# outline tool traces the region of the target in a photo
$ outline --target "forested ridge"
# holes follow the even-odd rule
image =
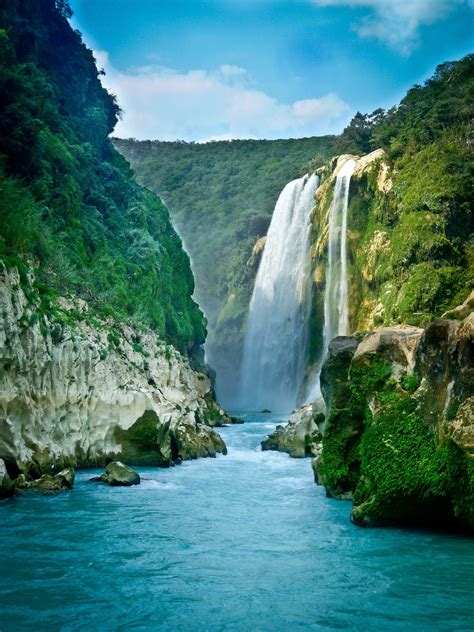
[[[233,304],[234,316],[240,318],[245,315],[254,274],[245,265],[257,239],[266,234],[277,197],[287,182],[305,172],[310,161],[320,164],[333,154],[334,136],[282,140],[250,140],[216,141],[203,144],[182,142],[141,141],[114,139],[115,145],[133,164],[140,182],[154,191],[158,191],[171,211],[174,223],[185,240],[199,279],[199,295],[208,317],[214,322],[219,316],[223,304],[231,293],[237,295]]]
[[[363,280],[359,291],[366,299],[377,299],[385,305],[381,323],[403,322],[421,324],[464,301],[474,283],[473,201],[474,197],[474,55],[470,55],[459,61],[441,64],[424,84],[412,87],[398,106],[386,112],[380,110],[367,116],[358,114],[338,139],[337,146],[340,151],[362,154],[380,148],[384,150],[384,160],[389,170],[391,187],[381,195],[374,178],[368,175],[360,182],[355,182],[351,193],[350,226],[354,234],[366,235],[355,248],[353,279],[367,266],[372,239],[376,233],[387,241],[385,251],[377,252],[377,262],[372,278]]]
[[[18,266],[24,279],[32,265],[36,276],[34,292],[44,314],[60,320],[72,316],[62,313],[55,301],[58,294],[82,297],[90,303],[90,315],[126,320],[150,327],[183,351],[204,342],[205,330],[202,314],[191,298],[194,283],[187,256],[169,220],[168,211],[156,196],[135,184],[129,165],[108,140],[121,112],[115,99],[102,86],[92,53],[83,43],[80,34],[69,26],[70,8],[64,0],[12,0],[0,3],[0,256],[7,266]]]
[[[271,141],[244,140],[213,142],[204,144],[114,139],[115,146],[130,160],[141,183],[162,195],[191,256],[198,281],[199,299],[209,319],[211,332],[210,345],[238,366],[246,317],[259,257],[253,250],[259,238],[266,234],[277,196],[288,181],[325,164],[327,168],[321,174],[323,179],[335,167],[330,157],[342,154],[363,155],[382,148],[393,186],[383,194],[378,190],[376,180],[367,175],[351,184],[350,237],[353,252],[351,285],[355,308],[363,322],[370,305],[382,300],[385,310],[377,323],[403,322],[422,323],[465,299],[467,288],[474,286],[474,248],[472,238],[474,81],[473,58],[471,54],[462,60],[441,64],[424,84],[412,87],[400,103],[387,111],[378,109],[368,115],[358,112],[339,136]],[[376,270],[369,280],[362,278],[372,240],[377,231],[391,236],[390,256],[385,252],[377,253]],[[320,323],[315,329],[319,341],[322,315],[316,292],[313,322]],[[230,362],[219,365],[220,371],[231,370]],[[320,346],[314,343],[314,354]]]

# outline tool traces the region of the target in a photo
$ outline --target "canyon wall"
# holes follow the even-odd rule
[[[111,320],[102,322],[90,315],[87,303],[76,298],[57,298],[54,315],[41,314],[39,293],[35,291],[33,275],[22,279],[16,269],[8,270],[0,263],[0,457],[5,463],[11,479],[21,472],[33,478],[66,466],[86,467],[103,465],[116,457],[133,464],[167,466],[184,460],[226,452],[225,443],[211,427],[230,421],[215,403],[208,375],[191,368],[189,360],[147,328],[136,328]]]

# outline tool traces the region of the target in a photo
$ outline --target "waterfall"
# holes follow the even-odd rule
[[[330,342],[334,337],[348,334],[348,282],[347,259],[347,214],[349,198],[350,180],[356,165],[356,160],[348,159],[337,174],[334,192],[328,218],[329,229],[328,240],[328,255],[326,271],[326,279],[324,303],[324,319],[323,354],[326,354]]]
[[[320,362],[313,379],[310,383],[306,396],[306,401],[314,401],[321,398],[320,381],[320,371],[331,340],[337,336],[348,334],[348,277],[347,254],[347,215],[349,199],[350,180],[356,165],[356,161],[352,159],[347,159],[337,173],[333,196],[328,215],[328,252],[326,270],[324,309],[323,349]]]
[[[243,357],[240,402],[241,408],[256,410],[267,408],[277,412],[289,412],[295,407],[306,368],[309,308],[310,236],[310,214],[314,204],[314,194],[319,182],[318,176],[305,176],[287,184],[278,198],[271,221],[250,304]]]

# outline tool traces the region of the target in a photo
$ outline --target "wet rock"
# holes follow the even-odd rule
[[[167,467],[180,463],[185,460],[207,457],[215,457],[217,453],[227,454],[227,449],[225,443],[215,430],[203,424],[196,423],[192,415],[185,415],[178,419],[162,422],[153,411],[147,411],[129,430],[118,430],[115,435],[121,445],[120,456],[124,461],[137,465]]]
[[[272,450],[284,452],[295,458],[301,458],[311,456],[316,456],[320,453],[322,436],[317,423],[324,422],[324,415],[318,413],[314,414],[312,404],[309,404],[294,411],[290,417],[286,425],[278,425],[273,433],[265,440],[261,442],[262,450]]]
[[[0,498],[7,498],[13,496],[14,492],[14,484],[11,480],[8,473],[4,460],[0,459]]]
[[[65,469],[56,474],[45,474],[38,479],[28,480],[22,473],[15,481],[15,487],[19,490],[37,491],[46,494],[51,494],[69,490],[73,488],[75,477],[75,473],[73,468],[65,468]]]
[[[113,486],[131,486],[140,484],[140,476],[130,467],[119,461],[115,461],[108,464],[103,474],[98,477],[93,477],[92,481],[104,483]]]

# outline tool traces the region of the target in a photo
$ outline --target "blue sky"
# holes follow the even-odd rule
[[[443,61],[460,58],[474,49],[474,0],[70,0],[74,12],[73,25],[82,31],[87,44],[94,49],[99,66],[106,70],[105,85],[118,96],[125,115],[115,131],[123,137],[196,140],[201,141],[217,138],[284,138],[339,132],[357,110],[368,111],[396,104],[412,84],[421,82]]]

